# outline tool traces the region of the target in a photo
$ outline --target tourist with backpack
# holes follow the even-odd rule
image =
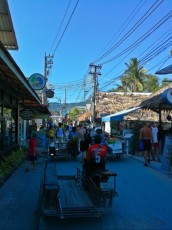
[[[54,141],[55,135],[54,127],[52,126],[51,125],[48,132],[48,136],[50,140],[50,142]]]

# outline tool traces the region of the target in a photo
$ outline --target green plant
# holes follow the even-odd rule
[[[21,164],[26,157],[26,149],[22,148],[11,152],[11,154],[7,156],[4,156],[0,162],[0,185],[2,185],[2,184],[11,173]]]

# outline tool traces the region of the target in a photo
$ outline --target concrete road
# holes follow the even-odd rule
[[[40,230],[50,230],[54,229],[65,230],[101,230],[130,229],[134,230],[149,229],[149,230],[156,229],[172,229],[172,178],[162,174],[150,168],[144,167],[142,163],[139,162],[131,157],[125,157],[124,159],[114,160],[112,159],[107,161],[107,169],[117,172],[117,190],[119,193],[119,197],[114,198],[113,203],[113,212],[99,219],[88,218],[80,219],[65,219],[59,220],[53,217],[47,218],[43,218],[41,215],[39,227]],[[80,158],[76,161],[78,162],[61,160],[57,162],[58,174],[74,174],[77,167],[81,167]]]

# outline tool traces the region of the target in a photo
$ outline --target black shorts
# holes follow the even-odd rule
[[[28,158],[29,161],[33,161],[32,162],[37,160],[37,156],[31,155],[29,155]]]
[[[142,151],[150,151],[152,148],[151,140],[149,139],[143,139],[144,150]]]
[[[87,150],[87,142],[85,140],[81,140],[83,141],[80,141],[80,151],[84,151]]]

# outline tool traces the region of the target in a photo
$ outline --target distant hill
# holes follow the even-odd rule
[[[49,108],[50,112],[57,111],[64,109],[64,102],[63,104],[56,102],[50,102],[49,104]],[[66,111],[67,113],[73,108],[77,106],[85,106],[86,103],[84,102],[80,102],[78,103],[66,103]]]

